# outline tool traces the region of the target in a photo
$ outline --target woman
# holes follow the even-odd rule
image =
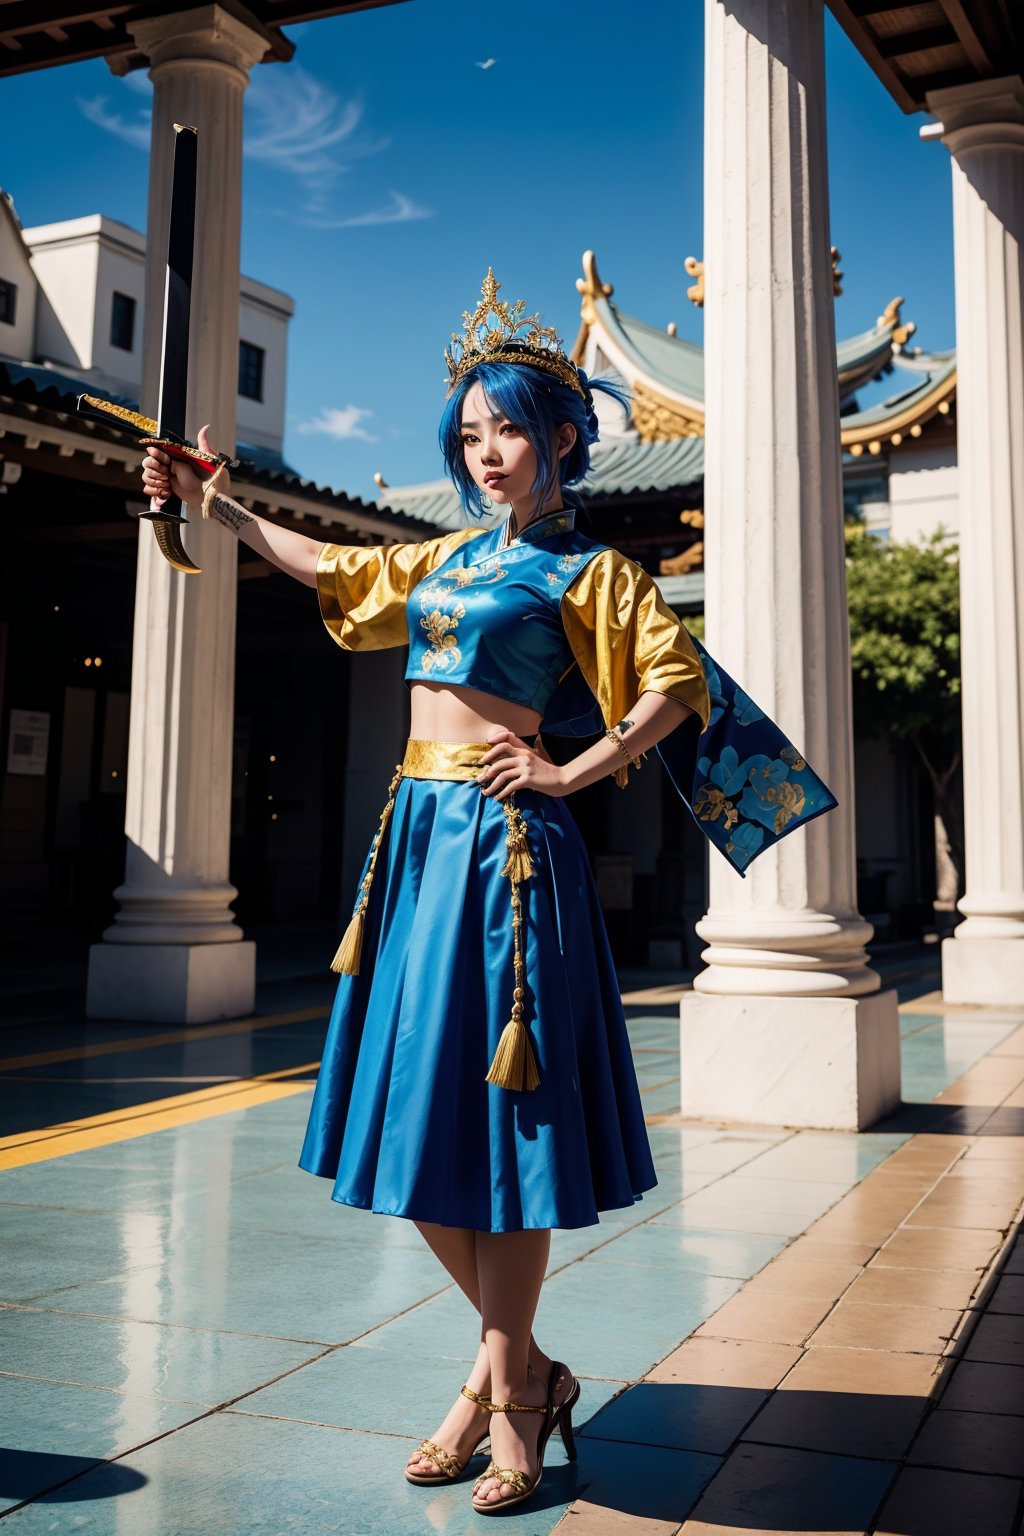
[[[411,1219],[481,1317],[480,1348],[467,1381],[442,1425],[408,1460],[407,1479],[430,1486],[458,1477],[489,1433],[493,1461],[474,1486],[472,1507],[487,1514],[519,1504],[538,1488],[546,1440],[557,1426],[573,1457],[571,1413],[581,1389],[569,1369],[544,1353],[531,1334],[553,1228],[593,1224],[601,1210],[630,1205],[656,1183],[616,980],[585,850],[562,798],[633,762],[695,715],[693,739],[708,725],[712,707],[702,657],[645,572],[577,530],[566,489],[585,477],[597,428],[592,391],[598,387],[567,358],[553,332],[501,300],[491,272],[479,306],[448,354],[449,393],[440,433],[445,459],[469,515],[480,515],[486,499],[509,513],[497,529],[469,528],[421,543],[372,548],[325,545],[255,517],[229,496],[225,478],[210,485],[154,448],[144,462],[144,485],[157,502],[172,490],[299,581],[318,590],[322,617],[334,639],[349,651],[410,644],[411,737],[368,854],[353,916],[333,964],[341,975],[300,1165],[334,1181],[335,1200]],[[554,765],[537,736],[543,719],[558,716],[573,675],[586,681],[603,710],[604,734],[565,766]]]

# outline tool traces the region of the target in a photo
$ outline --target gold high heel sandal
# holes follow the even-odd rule
[[[538,1470],[532,1483],[519,1469],[498,1467],[492,1460],[485,1472],[476,1480],[471,1500],[472,1508],[479,1513],[499,1513],[521,1504],[537,1490],[542,1480],[544,1456],[547,1442],[556,1426],[560,1428],[567,1456],[574,1461],[577,1457],[571,1418],[572,1410],[581,1395],[579,1383],[562,1363],[554,1361],[549,1377],[546,1402],[543,1406],[512,1403],[490,1404],[492,1412],[537,1412],[544,1415],[537,1443]],[[477,1493],[482,1484],[492,1478],[515,1489],[513,1495],[483,1502],[478,1502]],[[568,1396],[556,1406],[553,1401],[555,1387],[562,1374],[568,1375],[573,1384]]]
[[[422,1440],[415,1453],[428,1457],[436,1463],[438,1470],[431,1473],[420,1473],[408,1467],[405,1474],[408,1482],[422,1486],[433,1486],[456,1481],[463,1473],[467,1464],[489,1438],[489,1428],[478,1440],[465,1464],[455,1455],[433,1441]],[[462,1396],[491,1412],[494,1406],[487,1397],[477,1393],[467,1385],[463,1385],[460,1390]]]

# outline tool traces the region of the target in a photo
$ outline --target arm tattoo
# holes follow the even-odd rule
[[[256,519],[239,504],[230,498],[220,494],[215,494],[212,500],[210,511],[212,516],[237,533],[246,524],[254,522]]]

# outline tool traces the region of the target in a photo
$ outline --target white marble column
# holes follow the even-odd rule
[[[952,154],[957,366],[957,444],[960,521],[962,704],[966,869],[966,891],[958,905],[965,918],[942,947],[943,993],[950,1003],[1024,1004],[1024,82],[1012,76],[929,93],[926,103],[940,121],[921,130],[924,137],[940,137]]]
[[[238,893],[228,880],[233,727],[237,544],[224,530],[193,515],[183,537],[190,556],[203,568],[201,576],[175,573],[160,555],[150,525],[141,523],[135,613],[126,821],[127,850],[124,882],[115,893],[121,909],[90,956],[87,1008],[89,1016],[192,1023],[243,1014],[254,1006],[255,945],[244,941],[229,904]],[[233,452],[236,428],[243,97],[249,70],[266,52],[269,36],[258,22],[212,4],[134,23],[131,33],[150,61],[154,93],[149,194],[142,409],[156,416],[174,122],[197,126],[199,162],[187,428],[192,437],[205,422],[218,449]]]
[[[792,834],[753,863],[743,879],[714,850],[710,858],[710,910],[697,926],[706,967],[681,1005],[682,1105],[684,1115],[848,1129],[868,1125],[900,1098],[896,994],[882,991],[864,950],[873,928],[857,913],[849,638],[845,586],[842,483],[828,203],[822,0],[706,0],[705,156],[706,606],[708,649],[800,747],[839,800],[840,807]]]

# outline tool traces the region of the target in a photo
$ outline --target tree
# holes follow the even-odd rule
[[[846,570],[851,639],[854,717],[858,733],[905,741],[913,748],[928,774],[934,793],[938,879],[937,908],[953,909],[964,885],[964,850],[961,754],[959,579],[958,547],[941,528],[920,544],[894,543],[873,538],[858,524],[846,525]]]

